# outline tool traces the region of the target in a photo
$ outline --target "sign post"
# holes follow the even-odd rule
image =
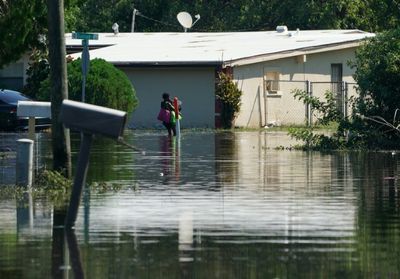
[[[98,40],[98,35],[99,34],[74,32],[73,34],[72,32],[72,38],[75,39],[82,39],[82,47],[83,45],[82,55],[81,60],[82,58],[82,102],[85,102],[86,77],[89,70],[90,61],[89,48],[89,40]]]

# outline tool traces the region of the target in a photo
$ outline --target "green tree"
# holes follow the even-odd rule
[[[181,32],[182,29],[176,18],[177,13],[184,10],[193,15],[200,14],[202,19],[193,27],[191,31],[239,31],[274,30],[277,25],[286,25],[291,29],[329,29],[333,28],[348,29],[359,29],[372,32],[378,32],[396,28],[400,22],[400,3],[396,0],[283,0],[206,0],[181,1],[177,0],[166,1],[160,0],[67,0],[65,4],[65,29],[68,33],[72,31],[95,32],[112,32],[111,26],[115,22],[119,23],[121,33],[131,31],[133,9],[136,8],[140,13],[136,16],[135,25],[135,31],[142,32]],[[0,67],[20,58],[23,53],[29,50],[37,48],[43,48],[44,39],[41,35],[46,34],[47,9],[44,0],[2,0],[0,4],[0,56]]]
[[[379,34],[374,38],[370,39],[356,51],[356,58],[351,65],[356,69],[354,77],[359,87],[358,91],[359,95],[355,100],[354,113],[355,122],[360,126],[357,132],[362,135],[364,140],[370,145],[380,145],[384,147],[399,146],[399,131],[393,128],[400,124],[399,114],[400,104],[400,28]],[[389,125],[383,125],[382,121],[372,121],[375,120],[385,120]],[[365,122],[365,118],[371,120]]]
[[[125,32],[130,31],[130,24],[133,10],[131,1],[127,0],[114,0],[110,1],[88,0],[83,1],[79,0],[75,3],[79,8],[70,7],[71,14],[69,14],[69,18],[71,19],[69,29],[71,30],[83,32],[112,32],[112,26],[114,22],[118,22],[120,32]]]
[[[47,47],[46,37],[47,31],[47,8],[45,0],[1,0],[0,5],[0,68],[21,58],[24,53],[37,50],[46,51]],[[71,31],[76,25],[79,8],[78,0],[65,0],[65,10],[66,20],[65,24],[67,30]]]
[[[44,37],[40,35],[46,34],[45,33],[47,22],[47,11],[45,3],[43,0],[15,0],[11,1],[1,1],[0,12],[0,68],[8,64],[21,58],[21,57],[28,49],[44,48]]]
[[[90,69],[87,76],[86,89],[86,102],[97,105],[121,110],[131,112],[137,107],[138,102],[135,91],[131,83],[125,74],[111,64],[101,59],[94,59],[90,61]],[[69,98],[73,100],[81,101],[82,84],[81,59],[78,59],[68,63],[68,86]],[[48,79],[41,83],[41,88],[38,97],[41,100],[49,100],[49,84]]]
[[[50,69],[49,63],[48,61],[47,54],[41,51],[36,50],[31,54],[30,59],[29,67],[27,70],[27,77],[26,84],[23,89],[23,93],[33,99],[37,99],[37,95],[39,91],[41,86],[41,82],[47,79],[49,75]]]
[[[274,30],[277,25],[286,25],[291,29],[330,29],[334,28],[347,29],[359,29],[374,32],[395,28],[399,25],[400,15],[400,7],[396,0],[286,0],[282,1],[276,0],[201,0],[185,1],[173,0],[169,1],[155,0],[114,0],[110,1],[102,0],[70,0],[66,10],[67,30],[102,32],[112,32],[111,26],[115,21],[119,24],[121,32],[129,32],[131,29],[133,8],[137,9],[140,13],[136,16],[135,25],[135,31],[142,32],[178,32],[183,31],[176,18],[177,12],[186,11],[193,15],[200,14],[202,19],[193,27],[191,31],[219,31]]]

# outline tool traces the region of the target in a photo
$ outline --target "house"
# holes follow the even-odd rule
[[[132,116],[129,127],[155,127],[161,124],[156,118],[158,112],[162,92],[168,92],[173,96],[178,96],[183,103],[183,118],[182,127],[219,127],[219,107],[215,97],[216,78],[220,70],[230,73],[243,93],[240,112],[235,121],[235,126],[256,128],[274,124],[302,124],[306,121],[312,121],[309,109],[302,103],[294,99],[292,91],[296,89],[304,90],[316,96],[322,96],[327,89],[337,93],[338,101],[345,111],[345,97],[354,93],[353,69],[348,66],[348,61],[355,58],[355,50],[365,38],[375,35],[358,30],[301,30],[289,31],[286,26],[278,26],[275,31],[204,33],[100,33],[98,40],[90,41],[90,58],[101,58],[112,63],[126,74],[134,86],[140,104]],[[73,39],[71,34],[66,34],[67,52],[75,58],[80,57],[81,41]]]
[[[132,117],[130,124],[134,127],[153,127],[159,124],[156,119],[162,92],[170,92],[173,96],[177,96],[183,101],[183,127],[216,127],[218,123],[218,106],[215,106],[215,81],[218,71],[224,70],[230,72],[243,92],[241,110],[235,122],[236,127],[261,127],[272,123],[287,124],[303,124],[310,113],[304,104],[294,99],[291,91],[299,89],[311,92],[315,95],[323,95],[326,90],[337,91],[342,88],[342,82],[354,83],[352,76],[355,71],[348,66],[348,61],[354,58],[355,50],[364,39],[374,35],[357,30],[340,30],[288,31],[285,26],[281,26],[275,31],[216,33],[101,33],[98,40],[90,41],[91,48],[98,48],[90,51],[90,58],[101,58],[112,63],[125,72],[135,88],[140,104]],[[71,34],[67,34],[66,44],[70,49],[79,47],[81,41],[71,39]],[[73,56],[79,57],[80,53]]]

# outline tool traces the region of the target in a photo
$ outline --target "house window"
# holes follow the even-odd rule
[[[279,93],[280,87],[279,81],[280,77],[280,73],[276,71],[269,71],[264,73],[264,87],[266,94],[275,94]]]

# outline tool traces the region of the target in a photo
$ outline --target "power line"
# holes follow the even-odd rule
[[[178,25],[160,21],[149,17],[144,15],[140,12],[137,12],[136,15],[151,21],[153,21],[166,26],[181,27]]]
[[[177,24],[173,24],[161,21],[147,16],[142,14],[142,13],[137,10],[136,11],[136,16],[139,16],[148,20],[167,26],[173,26],[171,27],[181,28],[181,26]],[[255,27],[251,27],[243,29],[240,29],[228,31],[212,31],[213,32],[234,32],[253,31],[260,31],[258,30],[264,27],[269,25],[267,24],[269,23],[262,23]],[[192,31],[203,32],[210,32],[210,31],[202,28],[198,28],[194,27],[193,26]]]

